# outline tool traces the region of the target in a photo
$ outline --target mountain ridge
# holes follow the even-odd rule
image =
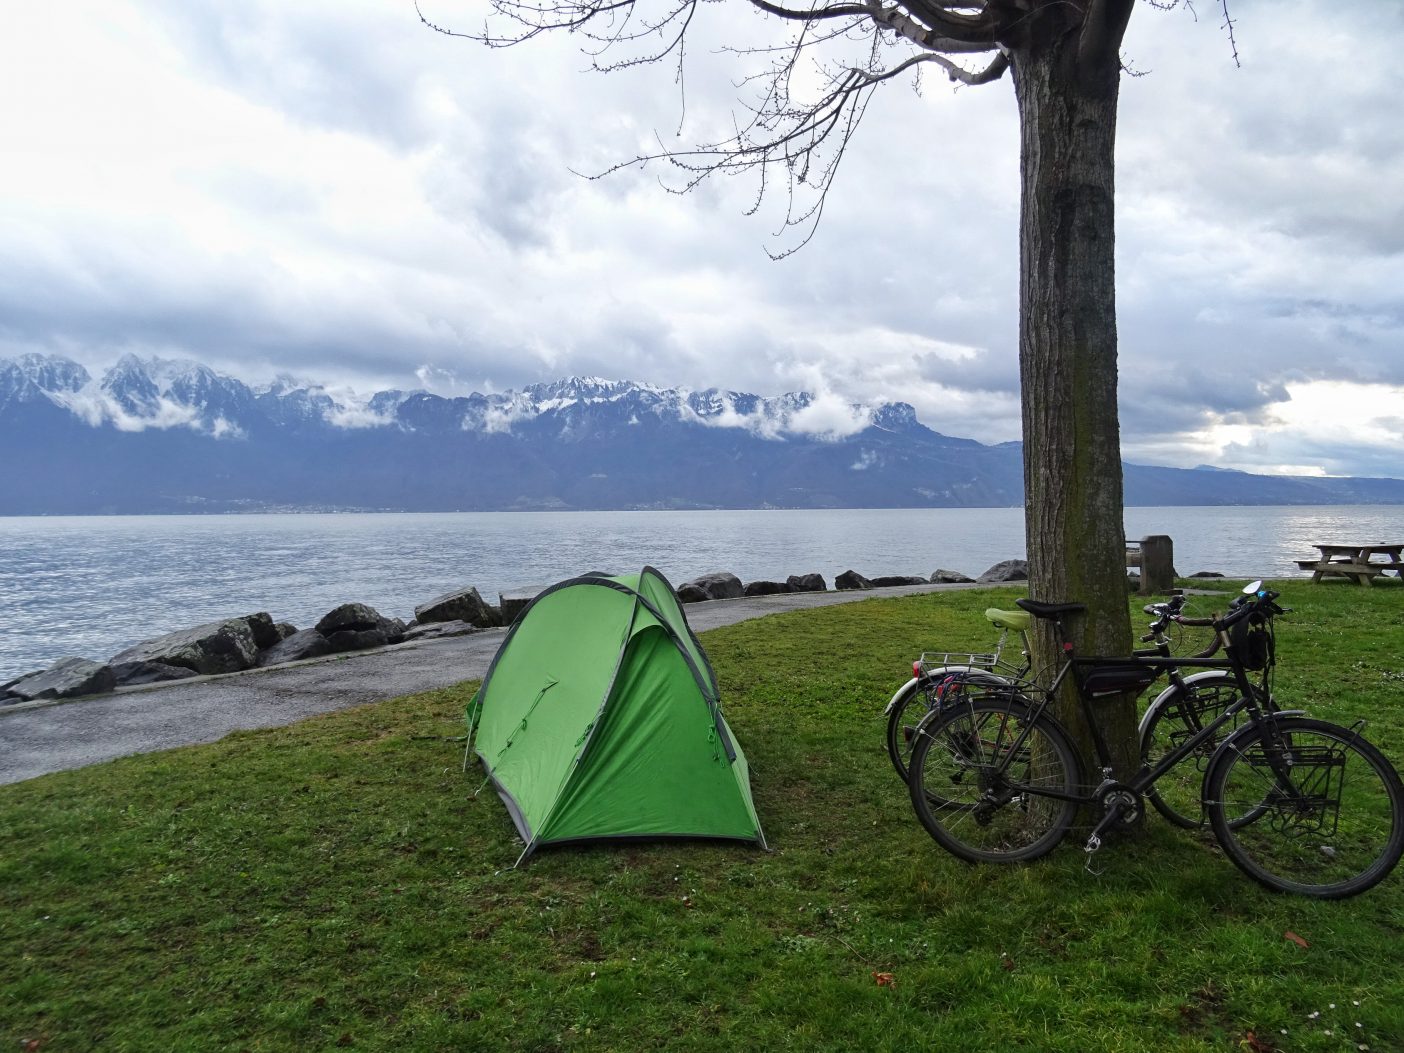
[[[250,385],[197,362],[125,355],[99,377],[63,356],[28,355],[0,360],[0,440],[10,455],[0,460],[0,515],[336,509],[423,511],[540,509],[927,507],[1016,505],[1022,503],[1021,444],[988,445],[929,429],[906,402],[861,406],[798,391],[772,397],[710,388],[701,391],[594,377],[569,377],[505,392],[451,396],[394,389],[363,395],[283,375],[265,385]],[[1404,480],[1259,476],[1207,466],[1183,469],[1125,464],[1127,504],[1404,504]]]

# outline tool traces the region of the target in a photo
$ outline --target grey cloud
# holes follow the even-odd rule
[[[1330,443],[1307,438],[1285,436],[1271,445],[1253,445],[1231,444],[1224,448],[1224,458],[1250,470],[1253,465],[1272,470],[1283,464],[1320,467],[1329,475],[1349,475],[1367,477],[1397,478],[1400,473],[1400,460],[1397,443]]]
[[[954,360],[932,353],[919,353],[912,356],[916,377],[940,385],[966,391],[995,393],[1017,397],[1020,390],[1017,354],[999,354],[982,350],[973,357]]]
[[[324,214],[320,194],[337,176],[295,157],[240,156],[187,174],[223,208],[221,222],[267,235],[246,255],[200,244],[179,215],[99,222],[56,214],[40,238],[0,240],[0,344],[13,350],[86,348],[105,361],[111,349],[194,355],[244,375],[292,370],[369,386],[415,386],[419,366],[507,388],[572,372],[770,393],[822,380],[843,397],[905,399],[939,430],[988,438],[1017,437],[1017,124],[1009,82],[955,94],[933,82],[922,99],[895,83],[877,97],[835,185],[817,238],[779,265],[765,258],[784,201],[772,199],[751,219],[752,183],[724,178],[681,200],[658,188],[659,164],[589,183],[571,172],[598,172],[675,131],[679,101],[666,69],[593,76],[566,37],[503,54],[429,33],[405,4],[254,1],[221,7],[146,5],[184,48],[190,71],[297,125],[370,142],[403,172],[412,202],[384,201],[389,217]],[[1245,68],[1234,70],[1218,27],[1138,8],[1129,54],[1149,57],[1154,76],[1123,82],[1118,231],[1123,433],[1169,459],[1215,420],[1262,421],[1290,378],[1404,381],[1398,243],[1404,136],[1394,111],[1404,89],[1398,64],[1368,61],[1399,42],[1404,9],[1244,0],[1238,15]],[[736,99],[724,56],[694,48],[685,134],[724,125]],[[1304,57],[1328,18],[1367,53],[1311,83]],[[974,357],[949,362],[929,342],[974,349]]]
[[[229,5],[152,5],[148,13],[162,19],[187,52],[192,66],[221,80],[242,95],[313,125],[371,136],[405,149],[425,144],[435,135],[435,122],[417,92],[423,59],[405,46],[408,35],[400,29],[401,23],[419,25],[411,8],[350,3],[302,3],[292,6],[255,0]]]
[[[1335,243],[1338,251],[1397,252],[1404,247],[1404,210],[1394,189],[1404,177],[1404,138],[1397,117],[1397,101],[1404,93],[1404,75],[1394,57],[1403,22],[1398,4],[1328,5],[1318,0],[1262,0],[1235,6],[1242,68],[1229,61],[1214,26],[1194,26],[1181,17],[1139,17],[1132,22],[1133,34],[1158,33],[1172,47],[1150,77],[1129,81],[1123,91],[1120,190],[1153,187],[1181,202],[1189,213],[1240,226],[1265,226],[1290,235]]]

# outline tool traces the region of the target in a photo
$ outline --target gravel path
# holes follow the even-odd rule
[[[118,690],[112,694],[71,701],[29,703],[0,708],[0,785],[135,754],[218,740],[234,730],[283,726],[314,715],[443,687],[484,676],[506,631],[499,628],[462,637],[411,642],[392,647],[263,669]],[[925,585],[852,592],[803,593],[689,604],[685,609],[690,625],[697,632],[779,612],[806,609],[879,597],[973,588],[968,585]]]

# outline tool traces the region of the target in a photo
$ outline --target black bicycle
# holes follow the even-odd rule
[[[1226,656],[1210,667],[1185,675],[1181,665],[1190,668],[1221,653],[1221,636],[1216,631],[1206,649],[1164,668],[1170,684],[1149,703],[1139,723],[1140,759],[1151,768],[1175,748],[1195,737],[1239,698],[1239,685]],[[1215,751],[1226,736],[1236,730],[1240,719],[1233,719],[1199,740],[1192,754],[1146,789],[1146,798],[1167,821],[1183,828],[1196,828],[1208,821],[1201,803],[1203,776]],[[1189,617],[1182,612],[1187,599],[1181,592],[1164,602],[1144,606],[1144,613],[1157,616],[1141,642],[1154,641],[1155,651],[1134,651],[1136,657],[1159,656],[1169,659],[1172,653],[1169,631],[1172,627],[1214,627],[1214,617]],[[1272,698],[1259,692],[1258,703],[1269,711],[1277,708]]]
[[[1052,850],[1070,830],[1079,808],[1090,807],[1098,817],[1084,847],[1090,859],[1110,830],[1134,824],[1143,815],[1145,795],[1157,782],[1227,728],[1239,725],[1215,747],[1203,776],[1201,802],[1217,842],[1239,868],[1266,887],[1321,898],[1350,897],[1376,885],[1395,867],[1404,849],[1404,785],[1388,760],[1361,735],[1362,723],[1348,728],[1267,707],[1275,658],[1274,618],[1286,612],[1274,602],[1279,595],[1256,582],[1213,627],[1224,642],[1238,697],[1153,764],[1146,764],[1125,784],[1112,779],[1107,746],[1092,715],[1091,701],[1100,691],[1120,690],[1168,665],[1220,664],[1215,658],[1084,657],[1074,654],[1060,617],[1084,609],[1082,604],[1017,601],[1032,616],[1052,620],[1067,658],[1048,687],[974,682],[951,694],[917,726],[908,782],[917,817],[942,847],[969,862],[1007,862],[1033,860]],[[1070,737],[1048,709],[1067,676],[1073,676],[1101,766],[1100,781],[1090,789]],[[1260,684],[1253,684],[1248,673],[1262,672]]]
[[[1141,759],[1151,766],[1176,746],[1194,736],[1238,698],[1237,684],[1226,659],[1186,676],[1172,654],[1171,630],[1180,627],[1211,627],[1214,619],[1189,617],[1183,613],[1188,597],[1179,594],[1142,608],[1153,619],[1141,641],[1155,644],[1153,648],[1134,652],[1137,657],[1160,657],[1168,660],[1157,670],[1132,670],[1136,688],[1143,691],[1162,671],[1170,682],[1149,704],[1139,725]],[[939,707],[947,694],[967,690],[972,683],[1027,685],[1030,672],[1030,648],[1027,636],[1031,617],[1027,612],[990,609],[984,615],[1001,633],[993,654],[926,652],[913,664],[913,676],[888,701],[886,739],[889,758],[902,781],[909,781],[910,761],[918,724],[932,710]],[[1231,725],[1199,743],[1192,762],[1179,766],[1147,791],[1147,799],[1170,823],[1189,829],[1205,822],[1200,793],[1203,771],[1223,736],[1235,729]],[[1188,657],[1196,662],[1213,657],[1221,650],[1217,633],[1205,650]],[[1017,633],[1022,646],[1016,660],[1007,645],[1010,632]]]

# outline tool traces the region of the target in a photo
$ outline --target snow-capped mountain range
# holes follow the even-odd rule
[[[0,359],[0,414],[8,404],[45,401],[67,410],[92,427],[108,426],[123,432],[184,428],[210,437],[236,439],[268,426],[297,427],[436,429],[449,425],[481,433],[510,432],[514,423],[534,420],[550,413],[566,416],[577,407],[610,406],[628,413],[628,423],[637,423],[640,413],[673,422],[742,428],[766,439],[800,435],[840,438],[875,423],[902,424],[916,420],[910,406],[816,406],[813,396],[804,392],[768,397],[718,390],[664,389],[641,383],[577,377],[503,393],[445,398],[422,391],[387,390],[364,396],[283,375],[270,384],[255,388],[194,361],[125,356],[97,379],[81,365],[66,358],[29,354],[10,361]]]
[[[125,356],[100,376],[63,357],[29,354],[0,364],[0,514],[75,514],[309,509],[445,510],[772,507],[892,507],[1017,505],[1023,500],[1020,444],[990,446],[932,431],[903,403],[861,406],[802,392],[770,397],[732,391],[662,388],[630,381],[575,377],[507,392],[448,398],[422,391],[382,391],[366,396],[284,376],[256,388],[195,362]],[[1129,504],[1211,504],[1404,503],[1404,482],[1393,480],[1297,479],[1126,465],[1126,497]]]

